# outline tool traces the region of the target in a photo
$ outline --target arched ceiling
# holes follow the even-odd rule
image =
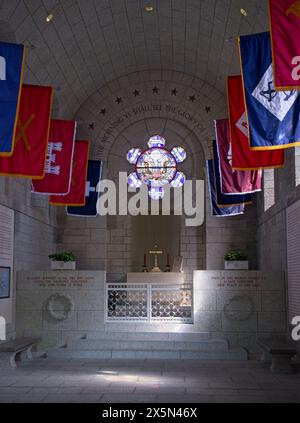
[[[92,95],[111,88],[113,81],[137,72],[153,70],[179,72],[202,81],[223,96],[225,92],[224,85],[226,74],[239,72],[235,39],[238,35],[258,32],[268,30],[267,0],[195,0],[23,0],[0,0],[0,39],[23,42],[28,46],[26,65],[25,82],[37,84],[49,84],[57,88],[56,96],[59,107],[59,117],[71,118]],[[51,23],[46,23],[46,16],[53,12],[54,18]],[[145,11],[145,6],[150,4],[154,6],[154,11],[150,13]],[[246,17],[239,12],[242,7],[248,12]]]

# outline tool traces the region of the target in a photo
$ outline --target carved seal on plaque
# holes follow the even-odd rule
[[[54,320],[59,321],[63,321],[67,320],[69,316],[74,310],[74,302],[69,296],[61,294],[54,294],[47,299],[46,304],[46,310],[48,313]]]
[[[255,306],[254,302],[252,298],[246,295],[237,295],[231,298],[230,298],[228,302],[224,305],[223,311],[228,320],[238,322],[243,322],[249,320],[253,315],[255,310]]]

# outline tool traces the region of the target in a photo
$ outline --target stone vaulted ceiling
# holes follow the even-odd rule
[[[23,42],[27,47],[25,83],[48,84],[56,87],[55,104],[55,116],[72,119],[75,115],[89,128],[91,124],[108,125],[120,110],[125,111],[137,102],[154,101],[153,94],[160,94],[160,98],[183,107],[199,116],[204,129],[215,117],[223,117],[226,104],[225,93],[225,76],[239,72],[237,49],[235,40],[238,35],[264,31],[268,29],[267,0],[59,0],[0,0],[0,40]],[[46,23],[46,16],[53,12],[54,18],[51,23]],[[145,6],[150,4],[155,8],[151,13],[145,11]],[[248,12],[246,17],[240,13],[242,7]],[[98,127],[97,138],[102,136]],[[159,93],[152,91],[157,85]]]

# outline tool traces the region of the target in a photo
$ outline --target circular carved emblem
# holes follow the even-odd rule
[[[228,320],[239,322],[247,321],[253,314],[255,310],[255,305],[251,297],[244,295],[238,295],[233,297],[225,304],[223,309],[224,313]]]
[[[61,294],[55,294],[48,298],[48,299],[46,303],[46,309],[49,314],[54,320],[59,321],[65,321],[74,310],[74,303],[72,299],[68,296]]]

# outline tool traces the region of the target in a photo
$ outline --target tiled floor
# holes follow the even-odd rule
[[[300,402],[300,371],[293,375],[273,375],[262,363],[252,362],[211,362],[163,360],[77,360],[60,361],[40,360],[23,364],[16,370],[0,370],[0,403],[14,402],[71,403],[75,402],[110,403],[124,402],[129,403],[156,403],[245,402]]]

